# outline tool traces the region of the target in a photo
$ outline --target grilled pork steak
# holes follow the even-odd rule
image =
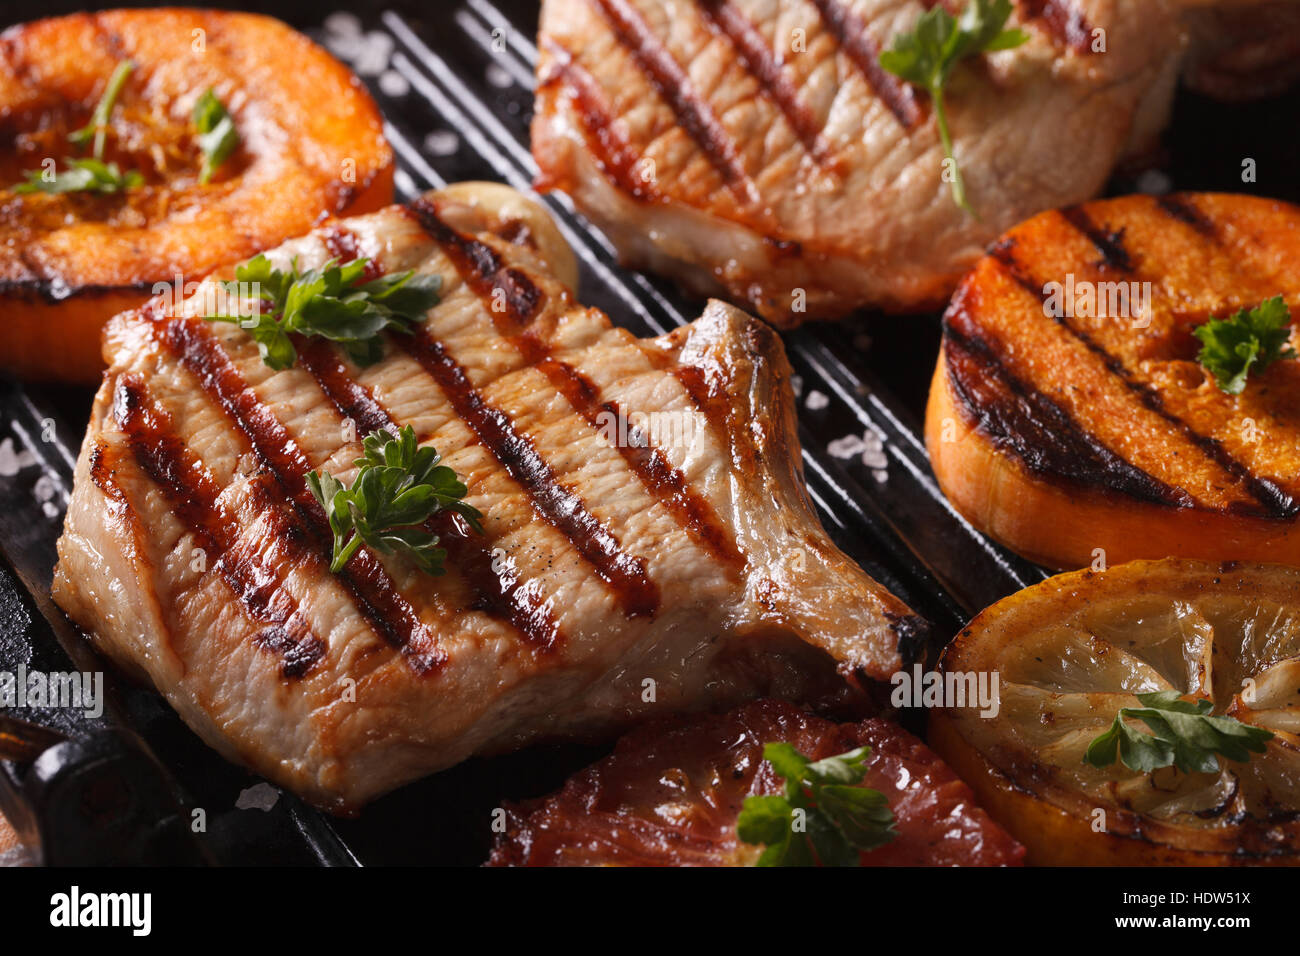
[[[441,301],[413,334],[388,337],[383,360],[362,370],[322,340],[301,340],[297,366],[275,373],[242,328],[198,321],[203,289],[171,317],[158,304],[116,318],[106,334],[107,370],[80,458],[55,581],[55,598],[107,654],[148,677],[197,731],[216,748],[323,806],[347,811],[402,783],[480,753],[509,750],[541,737],[602,735],[639,717],[774,693],[802,697],[845,688],[835,671],[885,677],[920,649],[921,625],[909,610],[832,546],[814,516],[802,485],[788,367],[780,342],[766,326],[719,302],[670,336],[641,341],[573,300],[574,260],[544,212],[503,186],[460,185],[369,216],[330,223],[269,253],[280,268],[364,256],[388,273],[414,269],[443,276]],[[330,574],[330,530],[303,477],[318,468],[350,483],[365,433],[407,425],[444,455],[485,517],[482,537],[453,519],[436,526],[449,553],[446,576],[431,577],[402,557],[380,557],[363,547],[340,574]]]
[[[652,865],[711,866],[751,864],[763,848],[738,841],[734,826],[746,796],[780,793],[784,783],[762,759],[764,743],[787,742],[812,759],[823,759],[864,745],[872,748],[863,785],[884,793],[897,819],[897,838],[861,856],[862,865],[1019,865],[1025,851],[974,803],[974,794],[938,757],[913,736],[887,720],[875,718],[856,724],[838,724],[807,714],[787,702],[768,700],[749,704],[730,713],[638,728],[621,740],[612,755],[569,779],[561,790],[547,798],[509,809],[506,831],[497,837],[490,866]]]
[[[944,94],[957,156],[978,220],[955,205],[941,174],[942,148],[930,100],[879,67],[878,55],[932,3],[879,0],[545,0],[541,17],[537,104],[532,136],[543,186],[567,191],[633,264],[676,276],[692,287],[744,303],[781,325],[837,316],[866,305],[898,310],[940,304],[991,239],[1034,213],[1096,196],[1120,158],[1150,150],[1167,117],[1189,21],[1204,22],[1201,0],[1019,0],[1013,19],[1031,34],[1023,46],[959,64]]]

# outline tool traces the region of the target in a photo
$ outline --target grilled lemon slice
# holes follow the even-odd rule
[[[980,706],[949,706],[931,715],[930,743],[972,787],[989,813],[1027,847],[1031,865],[1149,865],[1300,864],[1300,570],[1284,566],[1171,560],[1130,562],[1102,572],[1084,571],[1058,575],[987,608],[947,647],[941,664],[945,675],[998,674],[999,705],[994,716],[981,716]],[[1121,707],[1139,706],[1135,694],[1169,689],[1214,703],[1214,712],[1275,732],[1264,752],[1241,764],[1219,756],[1219,773],[1185,773],[1172,766],[1143,774],[1118,763],[1100,769],[1083,762],[1088,743],[1107,730]]]

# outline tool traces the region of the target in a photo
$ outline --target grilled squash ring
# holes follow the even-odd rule
[[[102,367],[99,330],[110,315],[139,305],[166,284],[196,282],[217,266],[244,258],[308,230],[322,215],[367,213],[392,201],[393,159],[376,105],[353,75],[322,49],[278,20],[251,14],[166,9],[76,15],[21,24],[0,34],[0,283],[5,318],[0,325],[0,370],[28,379],[94,383]],[[103,159],[140,172],[145,184],[122,193],[14,193],[13,187],[50,159],[61,172],[67,158],[88,155],[68,141],[68,133],[86,125],[116,66],[128,58],[134,65],[111,116]],[[196,100],[211,88],[232,115],[241,143],[208,184],[200,183],[201,155],[191,117]]]
[[[943,346],[931,388],[926,427],[927,446],[939,485],[958,511],[979,528],[1026,557],[1057,569],[1171,556],[1216,560],[1271,561],[1300,566],[1300,483],[1297,479],[1299,362],[1288,358],[1251,373],[1242,394],[1226,394],[1197,359],[1201,344],[1191,330],[1281,295],[1295,314],[1300,307],[1300,207],[1252,197],[1216,193],[1106,199],[1036,216],[1004,235],[964,280],[946,313]],[[1292,323],[1291,342],[1300,345],[1300,323]]]

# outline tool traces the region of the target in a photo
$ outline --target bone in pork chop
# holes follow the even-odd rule
[[[780,342],[766,326],[716,301],[695,322],[658,339],[639,340],[573,299],[573,256],[541,209],[502,186],[463,184],[372,215],[331,223],[268,254],[280,269],[365,256],[385,271],[441,274],[441,299],[412,334],[388,336],[381,362],[362,369],[321,339],[299,340],[297,365],[277,373],[262,362],[251,336],[237,325],[202,322],[203,289],[169,316],[159,303],[115,318],[106,335],[107,375],[96,399],[59,552],[54,597],[106,653],[152,681],[193,728],[220,751],[325,807],[347,811],[394,787],[477,754],[505,751],[542,738],[597,737],[643,717],[775,693],[800,698],[844,691],[844,676],[885,677],[921,650],[923,625],[904,606],[832,545],[817,522],[803,486],[787,363]],[[303,477],[314,468],[351,482],[365,433],[410,425],[468,485],[467,501],[483,513],[483,536],[452,519],[436,527],[448,552],[446,576],[429,576],[405,558],[360,550],[338,575],[329,573],[331,532]]]

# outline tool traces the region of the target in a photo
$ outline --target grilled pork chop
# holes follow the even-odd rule
[[[1093,564],[1101,548],[1110,564],[1137,558],[1192,557],[1300,564],[1300,363],[1285,359],[1251,374],[1241,395],[1226,394],[1196,359],[1201,346],[1190,330],[1214,317],[1224,319],[1280,294],[1294,313],[1300,306],[1300,207],[1247,196],[1184,194],[1156,198],[1141,196],[1095,202],[1034,217],[1003,237],[962,283],[945,317],[943,344],[930,394],[925,434],[937,480],[954,505],[975,524],[1013,549],[1051,567],[1076,568]]]
[[[738,841],[734,827],[746,796],[779,793],[784,785],[761,756],[764,743],[787,742],[809,757],[821,759],[866,745],[872,748],[863,785],[885,794],[896,817],[898,837],[881,847],[861,854],[862,866],[1019,865],[1025,851],[974,802],[974,794],[931,750],[888,719],[874,718],[855,724],[837,724],[808,714],[785,701],[767,700],[749,704],[725,715],[699,717],[641,727],[622,738],[613,754],[569,779],[555,795],[507,810],[507,829],[497,837],[489,866],[649,865],[712,866],[751,864],[763,848]]]
[[[958,65],[945,96],[956,152],[978,220],[956,206],[941,175],[942,148],[928,99],[880,68],[877,56],[931,4],[887,0],[545,0],[541,16],[537,104],[532,136],[542,186],[567,191],[633,264],[674,275],[699,291],[726,295],[782,325],[837,316],[864,305],[900,309],[940,304],[991,239],[1036,212],[1094,197],[1121,157],[1149,150],[1165,121],[1183,51],[1185,3],[1178,0],[1021,0],[1013,20],[1027,27],[1031,39],[1017,48]],[[1104,31],[1105,53],[1093,50],[1096,30]]]
[[[659,339],[639,340],[573,299],[574,260],[544,212],[503,186],[463,184],[372,215],[333,222],[268,254],[281,269],[365,256],[382,271],[437,272],[443,279],[441,301],[412,335],[389,338],[382,361],[361,370],[322,340],[300,341],[297,367],[274,373],[242,328],[199,321],[203,288],[171,316],[155,305],[115,318],[105,335],[109,371],[97,396],[59,551],[54,597],[105,652],[151,680],[195,730],[219,750],[322,806],[346,812],[393,787],[476,754],[503,751],[540,738],[602,735],[637,718],[772,693],[797,697],[842,692],[844,675],[886,676],[919,651],[923,626],[906,607],[832,546],[816,520],[803,488],[787,362],[778,338],[764,325],[716,301],[695,322]],[[330,532],[303,475],[320,468],[349,483],[364,434],[402,425],[436,447],[469,488],[468,501],[484,513],[482,537],[454,519],[436,526],[449,553],[446,576],[431,577],[406,560],[361,550],[338,575],[329,574]]]

